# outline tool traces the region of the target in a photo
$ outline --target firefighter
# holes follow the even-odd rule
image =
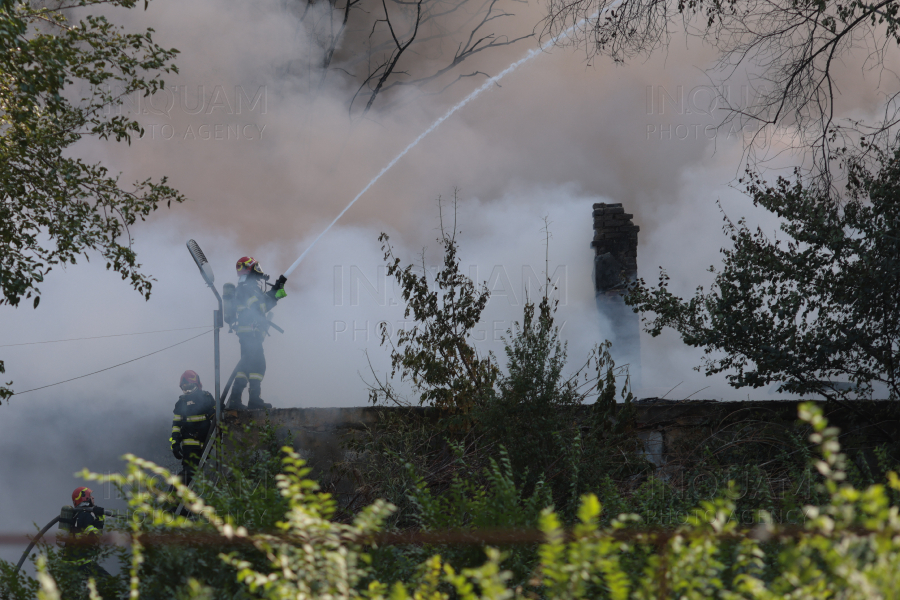
[[[202,385],[196,372],[188,370],[181,375],[180,388],[184,393],[179,398],[174,409],[172,433],[170,440],[173,454],[176,459],[182,461],[182,470],[181,475],[184,485],[189,485],[200,462],[206,441],[216,415],[216,402],[212,395],[202,389]]]
[[[99,552],[97,538],[102,534],[105,518],[105,512],[102,507],[96,506],[92,494],[92,490],[86,487],[79,487],[72,492],[72,501],[75,509],[73,522],[68,523],[70,534],[65,543],[62,553],[62,561],[76,568],[79,572],[88,577],[111,577],[109,573],[97,563]]]
[[[280,276],[273,287],[267,292],[262,291],[269,277],[263,273],[258,261],[251,257],[241,257],[236,264],[238,283],[234,293],[236,332],[240,342],[241,358],[238,364],[227,408],[235,410],[244,410],[241,398],[244,388],[249,385],[249,395],[248,408],[252,410],[272,407],[261,400],[261,384],[267,368],[263,349],[263,342],[268,333],[270,323],[266,315],[286,293],[284,286],[286,279],[284,275]]]

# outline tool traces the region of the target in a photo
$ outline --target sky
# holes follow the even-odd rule
[[[280,0],[152,1],[147,11],[111,12],[109,17],[133,28],[153,27],[158,44],[179,49],[179,74],[166,77],[166,91],[150,99],[129,99],[125,107],[142,122],[146,134],[129,145],[85,139],[73,151],[87,160],[101,161],[126,182],[164,175],[189,201],[159,211],[131,230],[143,271],[156,278],[148,302],[97,259],[53,271],[43,285],[40,308],[0,306],[0,354],[17,393],[77,377],[158,351],[150,356],[74,381],[18,395],[0,407],[0,447],[8,460],[2,464],[0,531],[24,531],[53,517],[80,480],[72,475],[84,467],[101,472],[121,468],[120,456],[129,451],[173,468],[167,433],[182,371],[197,370],[206,389],[213,389],[213,335],[209,333],[215,301],[184,246],[194,238],[210,260],[218,286],[235,279],[233,263],[241,256],[253,255],[274,279],[292,263],[347,204],[393,157],[485,79],[468,76],[441,93],[410,87],[384,95],[364,117],[348,104],[356,85],[335,69],[323,78],[315,66],[322,49],[320,30],[302,21],[294,5]],[[706,71],[716,55],[699,41],[676,38],[667,51],[619,66],[575,48],[552,49],[523,66],[447,120],[398,163],[313,248],[287,282],[288,295],[273,312],[273,320],[286,331],[267,338],[263,398],[277,407],[346,407],[367,405],[367,382],[389,369],[389,352],[378,343],[377,323],[387,321],[395,332],[404,319],[398,293],[386,276],[379,233],[386,232],[400,261],[439,265],[439,197],[445,224],[455,215],[463,269],[494,294],[474,335],[481,350],[503,356],[502,335],[521,316],[529,281],[541,280],[548,267],[559,288],[558,318],[573,368],[609,333],[595,307],[591,279],[592,203],[621,202],[639,227],[638,275],[654,282],[661,266],[672,276],[672,290],[685,295],[712,280],[707,268],[719,262],[723,214],[775,233],[778,223],[754,207],[735,185],[743,151],[741,131],[713,129],[719,120]],[[643,378],[638,396],[731,400],[776,398],[773,389],[737,390],[693,370],[703,356],[669,332],[641,339]],[[534,38],[474,56],[462,71],[495,74],[539,44]],[[522,3],[500,26],[509,37],[531,33],[544,14],[542,3]],[[426,73],[442,66],[455,47],[452,38],[411,53],[410,72]],[[845,109],[856,116],[877,111],[877,94],[855,86]],[[222,385],[239,357],[237,337],[222,331]],[[364,42],[362,22],[335,55],[347,66]],[[0,547],[0,557],[17,559],[18,550]],[[738,81],[728,93],[739,96],[748,92]],[[549,224],[549,246],[545,245],[545,218]]]

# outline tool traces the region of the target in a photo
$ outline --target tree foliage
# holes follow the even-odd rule
[[[845,203],[841,207],[827,202],[798,175],[793,181],[781,178],[772,186],[753,176],[747,183],[753,201],[782,219],[781,229],[787,239],[770,238],[761,229],[751,230],[744,221],[725,222],[725,230],[733,246],[722,250],[723,264],[708,292],[700,286],[692,299],[684,300],[669,291],[669,277],[662,271],[657,287],[649,287],[642,280],[625,300],[637,310],[654,314],[644,318],[648,332],[657,337],[666,327],[676,330],[687,345],[705,349],[704,369],[708,375],[727,371],[729,383],[737,387],[759,387],[779,382],[779,390],[799,394],[817,393],[832,397],[846,396],[851,390],[827,383],[836,378],[854,383],[855,393],[869,395],[875,382],[886,385],[892,399],[900,398],[900,304],[896,301],[900,283],[900,150],[880,156],[880,168],[873,172],[860,162],[852,162]]]
[[[17,307],[22,299],[31,299],[35,309],[40,301],[39,285],[55,265],[75,264],[78,258],[96,252],[138,292],[149,298],[152,280],[142,272],[131,243],[130,226],[145,218],[163,203],[182,202],[185,198],[166,184],[166,179],[139,181],[127,188],[101,163],[91,163],[77,157],[72,147],[85,136],[130,143],[131,135],[142,133],[139,123],[113,110],[128,94],[150,95],[164,87],[163,74],[178,72],[172,61],[178,51],[160,47],[153,41],[152,30],[130,34],[102,17],[84,12],[98,5],[134,8],[136,0],[82,0],[57,8],[22,0],[4,0],[0,5],[0,241],[4,250],[0,254],[0,303]],[[0,397],[10,396],[10,390],[0,387]]]
[[[611,344],[607,341],[595,347],[577,370],[569,372],[567,345],[559,340],[559,330],[554,319],[556,305],[545,295],[537,307],[529,303],[524,306],[522,323],[517,322],[506,332],[506,373],[499,378],[497,393],[476,411],[476,433],[495,447],[505,447],[517,479],[528,491],[546,481],[556,505],[568,517],[574,516],[580,495],[590,490],[598,490],[609,478],[633,474],[620,460],[627,455],[634,457],[636,446],[633,434],[633,409],[627,369],[617,368],[610,354]],[[644,467],[644,462],[635,458],[633,465],[638,471]]]
[[[574,33],[559,43],[577,42],[586,48],[589,58],[602,53],[620,62],[635,56],[645,56],[668,44],[677,30],[700,40],[720,53],[711,73],[712,89],[718,94],[710,108],[726,109],[724,123],[746,132],[748,158],[772,158],[790,147],[806,156],[821,192],[832,192],[835,153],[848,144],[857,144],[860,133],[871,138],[884,134],[891,143],[900,119],[897,78],[890,65],[890,57],[896,54],[900,40],[900,2],[896,0],[842,0],[834,2],[795,0],[724,2],[717,0],[680,0],[676,2],[649,0],[550,0],[543,35],[552,37],[574,26]],[[845,67],[844,62],[860,65],[883,100],[883,117],[868,123],[855,119],[841,119],[839,95],[858,90],[857,68]],[[734,84],[750,89],[757,97],[748,100],[729,93],[728,86]]]
[[[472,331],[477,324],[489,298],[489,292],[484,284],[478,286],[460,271],[455,223],[451,232],[442,227],[439,241],[444,251],[442,266],[431,280],[423,262],[419,269],[413,264],[402,266],[399,258],[395,256],[386,233],[380,236],[388,276],[395,278],[402,290],[402,297],[406,304],[405,317],[413,317],[412,328],[398,330],[396,344],[392,343],[386,328],[381,329],[381,344],[392,344],[392,378],[399,373],[401,381],[410,381],[419,393],[418,405],[431,406],[458,417],[463,424],[472,409],[483,402],[492,393],[499,371],[491,354],[483,355],[475,348]],[[380,383],[372,391],[372,401],[398,402],[398,397],[388,382]]]
[[[419,89],[428,94],[438,94],[457,83],[470,78],[488,77],[487,73],[470,64],[483,53],[515,44],[533,36],[530,26],[518,34],[506,35],[504,24],[514,22],[511,10],[519,0],[330,0],[320,3],[304,0],[295,0],[291,4],[309,36],[317,42],[318,48],[309,53],[310,70],[316,73],[319,82],[311,82],[314,87],[321,86],[327,77],[337,76],[356,90],[349,101],[349,112],[365,116],[377,100],[386,104],[396,100],[401,90]]]
[[[646,469],[646,461],[638,457],[627,371],[615,367],[608,342],[596,346],[577,369],[569,369],[566,345],[561,340],[554,317],[556,308],[549,282],[538,305],[526,301],[521,318],[505,332],[505,361],[502,365],[493,354],[480,355],[470,336],[488,299],[488,291],[459,272],[456,236],[445,229],[442,233],[443,265],[432,278],[424,265],[402,264],[385,243],[388,273],[396,277],[410,320],[394,341],[383,330],[382,343],[390,346],[394,370],[382,380],[376,373],[370,396],[374,406],[410,406],[395,387],[397,374],[401,384],[410,384],[418,405],[433,409],[427,413],[383,414],[377,425],[349,444],[355,455],[367,457],[341,465],[358,486],[354,502],[383,497],[399,508],[390,522],[399,527],[415,526],[421,519],[422,502],[416,501],[425,483],[429,494],[464,496],[460,481],[465,480],[467,493],[495,487],[498,480],[494,470],[496,463],[509,464],[510,481],[520,488],[523,500],[547,493],[566,520],[574,518],[581,493],[614,487],[611,479],[632,476]]]

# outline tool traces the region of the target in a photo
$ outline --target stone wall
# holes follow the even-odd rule
[[[748,446],[759,443],[774,447],[788,442],[788,436],[806,442],[806,430],[798,421],[798,406],[803,401],[764,401],[720,402],[709,400],[685,401],[646,399],[635,403],[637,431],[647,458],[662,471],[691,466],[711,449],[744,444]],[[895,444],[900,437],[900,407],[897,403],[885,400],[857,401],[839,403],[817,402],[830,424],[841,429],[841,443],[845,449],[856,451],[868,451],[880,445]]]
[[[777,449],[779,444],[789,447],[792,439],[805,441],[806,431],[798,425],[797,413],[799,401],[770,401],[720,402],[709,400],[678,401],[654,399],[644,399],[634,403],[634,424],[645,458],[656,466],[660,475],[667,477],[709,458],[709,452],[720,453],[715,460],[723,460],[727,450],[758,443]],[[314,476],[338,493],[351,491],[349,482],[342,482],[331,469],[335,464],[353,458],[343,446],[347,439],[378,423],[384,413],[437,414],[429,409],[373,408],[351,408],[274,409],[269,411],[226,412],[226,424],[247,442],[255,445],[254,433],[241,433],[249,424],[263,425],[268,418],[282,444],[291,437],[294,447],[314,469]],[[841,429],[841,443],[847,449],[866,452],[882,444],[895,444],[900,437],[900,408],[896,402],[877,401],[850,401],[841,405],[823,402],[819,403],[830,423]]]

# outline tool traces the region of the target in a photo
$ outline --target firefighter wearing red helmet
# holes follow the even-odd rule
[[[72,493],[72,500],[75,510],[73,519],[65,524],[69,532],[69,536],[65,543],[62,553],[62,560],[83,574],[92,577],[110,577],[109,573],[97,564],[99,551],[97,538],[101,535],[105,520],[105,512],[103,508],[95,505],[92,490],[86,487],[78,487]]]
[[[263,341],[267,335],[270,324],[266,315],[286,293],[284,286],[286,279],[283,275],[279,277],[272,289],[267,292],[262,291],[269,276],[264,274],[258,262],[254,258],[246,256],[237,260],[236,269],[239,280],[234,295],[236,322],[235,330],[240,341],[241,355],[226,408],[236,410],[244,410],[241,398],[244,388],[249,386],[249,395],[248,408],[252,410],[272,407],[261,400],[261,384],[267,368],[263,349]]]
[[[172,432],[170,439],[172,452],[176,459],[182,461],[181,479],[186,486],[190,483],[202,456],[206,441],[216,414],[216,403],[214,397],[208,392],[204,391],[197,373],[188,369],[181,376],[179,385],[183,393],[179,398],[174,409]]]

